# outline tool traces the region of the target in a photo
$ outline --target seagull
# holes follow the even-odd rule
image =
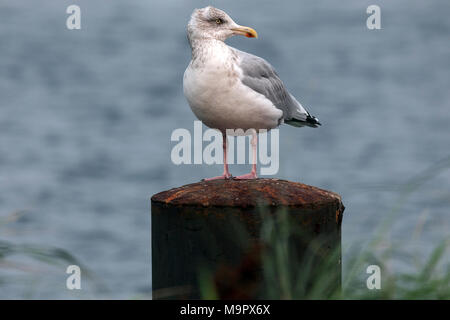
[[[273,67],[263,58],[244,52],[227,45],[225,40],[235,35],[241,35],[251,38],[257,38],[258,34],[254,29],[239,25],[225,12],[211,6],[194,10],[187,26],[187,35],[192,52],[192,58],[184,74],[183,81],[183,88],[184,94],[195,116],[207,126],[222,132],[223,140],[224,173],[220,176],[203,180],[226,179],[233,178],[228,168],[227,157],[227,130],[233,130],[242,129],[247,135],[251,134],[252,155],[253,159],[251,172],[241,176],[234,177],[234,179],[256,179],[256,157],[257,135],[260,130],[269,130],[275,128],[284,123],[297,127],[317,127],[321,125],[318,119],[310,114],[287,90]]]

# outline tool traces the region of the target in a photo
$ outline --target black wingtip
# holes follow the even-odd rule
[[[317,118],[313,116],[309,115],[307,115],[306,122],[309,125],[313,127],[317,127],[322,125],[321,124]]]
[[[295,118],[283,121],[287,124],[297,127],[302,127],[306,126],[316,128],[322,125],[317,118],[308,114],[306,118],[307,119],[302,120],[296,119]]]

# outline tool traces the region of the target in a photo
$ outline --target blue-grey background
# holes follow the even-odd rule
[[[346,249],[372,238],[380,222],[386,220],[399,195],[398,187],[450,155],[450,19],[449,0],[423,1],[400,0],[288,1],[186,1],[90,0],[78,1],[0,1],[0,218],[7,219],[13,212],[24,211],[17,221],[0,225],[0,238],[15,243],[64,248],[75,256],[94,273],[99,286],[82,279],[83,290],[75,292],[65,289],[66,270],[61,266],[47,267],[27,258],[0,266],[0,298],[121,298],[148,297],[151,291],[150,226],[149,197],[154,193],[218,174],[221,166],[174,166],[170,160],[170,135],[175,128],[193,129],[194,117],[182,94],[182,75],[191,57],[185,34],[185,26],[193,9],[211,4],[226,10],[238,23],[256,28],[260,39],[233,38],[229,44],[264,57],[273,64],[290,90],[324,124],[320,129],[281,127],[280,177],[329,189],[342,194],[346,210],[343,224],[344,270]],[[391,224],[391,235],[380,245],[389,247],[400,243],[407,252],[425,256],[449,233],[450,171],[443,169],[411,194]],[[382,9],[382,30],[371,31],[366,28],[366,7],[377,3]],[[82,30],[66,30],[66,7],[77,3],[82,9]],[[231,166],[234,175],[250,170],[247,166]],[[408,263],[393,266],[395,272],[408,269]]]

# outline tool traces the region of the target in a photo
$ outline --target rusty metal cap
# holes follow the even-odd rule
[[[230,179],[228,180],[221,180],[203,181],[164,191],[154,195],[151,199],[153,203],[159,203],[173,206],[228,207],[282,206],[291,206],[305,208],[318,208],[327,205],[334,204],[342,207],[341,198],[338,194],[311,186],[300,183],[277,179],[236,180]]]

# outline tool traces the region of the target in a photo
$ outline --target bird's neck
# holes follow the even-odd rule
[[[223,41],[211,38],[204,38],[200,39],[194,39],[190,40],[190,44],[192,52],[192,60],[203,59],[218,52],[228,50],[227,45]]]

